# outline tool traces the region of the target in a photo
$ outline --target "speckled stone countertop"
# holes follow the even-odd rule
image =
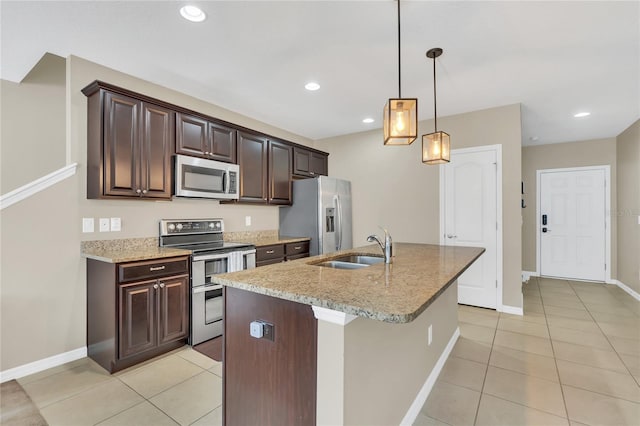
[[[191,255],[191,251],[189,250],[159,247],[158,238],[133,238],[131,239],[104,240],[94,241],[85,241],[81,243],[81,253],[83,257],[89,258],[110,263],[116,263],[165,258],[178,256]]]
[[[279,236],[278,231],[274,229],[274,231],[241,232],[231,232],[225,233],[224,238],[225,241],[230,241],[234,242],[252,244],[257,247],[278,244],[282,244],[305,241],[309,241],[310,237],[283,236]]]
[[[415,319],[484,252],[484,248],[458,247],[404,243],[395,243],[394,248],[395,255],[391,265],[380,263],[365,268],[348,270],[322,267],[315,264],[349,254],[370,254],[381,255],[380,247],[374,245],[291,261],[233,273],[212,276],[212,282],[300,303],[322,307],[354,315],[392,323],[407,323]]]

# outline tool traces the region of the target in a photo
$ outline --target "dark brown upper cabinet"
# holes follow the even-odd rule
[[[197,116],[181,113],[177,113],[176,118],[177,127],[176,138],[176,153],[237,164],[236,149],[236,130],[218,123],[213,122]]]
[[[293,148],[293,175],[296,177],[314,177],[320,175],[327,175],[328,170],[328,154],[312,151],[297,146]]]
[[[239,202],[268,203],[268,140],[264,137],[248,133],[238,132],[237,146],[238,158],[238,162],[240,170],[240,185]]]
[[[281,205],[291,204],[292,199],[291,182],[291,154],[292,150],[291,146],[282,142],[270,140],[268,153],[269,161],[269,174],[268,178],[269,186],[269,204],[283,204]]]
[[[134,197],[138,198],[171,199],[171,156],[174,150],[175,136],[175,113],[170,109],[129,96],[105,90],[94,83],[83,91],[88,97],[87,194],[87,198]]]
[[[282,205],[291,203],[291,157],[292,149],[290,145],[280,141],[270,140],[263,136],[238,131],[238,163],[240,167],[240,202]]]

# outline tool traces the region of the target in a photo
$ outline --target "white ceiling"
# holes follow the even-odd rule
[[[209,19],[196,24],[183,20],[177,11],[184,1],[43,1],[0,1],[1,36],[0,77],[19,82],[46,51],[62,56],[75,55],[193,96],[312,139],[318,139],[381,127],[382,107],[388,98],[398,96],[396,2],[392,0],[364,1],[193,1],[207,13]],[[402,1],[402,95],[419,98],[419,119],[433,118],[432,63],[424,54],[432,46],[445,49],[437,64],[439,117],[521,102],[524,145],[554,143],[616,136],[640,117],[640,2],[586,1],[550,2]],[[302,86],[313,79],[322,85],[318,92],[308,92]],[[592,116],[576,120],[572,114],[586,109]],[[370,116],[377,120],[372,124],[363,124],[361,119]]]

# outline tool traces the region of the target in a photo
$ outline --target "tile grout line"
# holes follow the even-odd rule
[[[551,337],[550,326],[547,321],[547,328],[549,335],[552,352],[557,375],[558,375],[558,381],[562,397],[562,400],[566,415],[566,418],[569,424],[572,422],[569,416],[562,380],[559,370],[553,340]],[[544,302],[542,304],[542,308],[544,312],[546,320],[546,312]],[[576,292],[570,284],[569,285],[574,293]]]
[[[496,310],[498,313],[498,315],[494,331],[488,358],[487,361],[484,375],[479,398],[474,418],[473,425],[475,426],[477,423],[480,405],[482,401],[483,394],[489,367],[494,345],[497,332],[497,328],[499,323],[500,317],[500,313]]]
[[[629,374],[631,378],[635,381],[640,388],[640,381],[632,373],[620,355],[618,351],[612,343],[606,333],[605,334],[600,325],[591,312],[585,305],[585,309],[587,309],[588,315],[592,318],[596,325],[611,347],[618,358]],[[582,300],[579,295],[577,295],[583,304]]]

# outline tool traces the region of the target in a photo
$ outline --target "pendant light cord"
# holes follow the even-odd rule
[[[402,99],[401,92],[401,37],[400,14],[400,0],[397,0],[398,30],[398,87],[398,94],[399,92],[398,98]]]
[[[434,56],[433,61],[433,70],[434,90],[434,133],[437,132],[437,111],[436,90],[436,60]]]

